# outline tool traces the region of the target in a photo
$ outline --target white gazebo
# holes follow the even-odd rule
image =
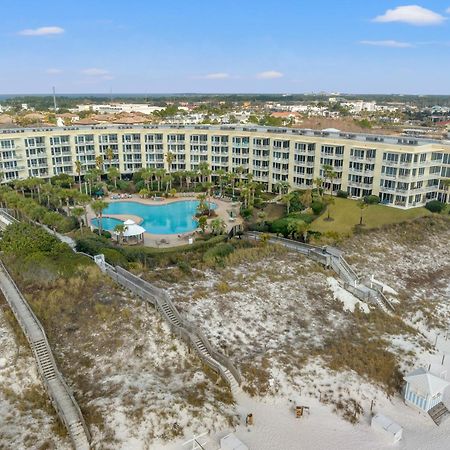
[[[134,239],[138,243],[144,242],[144,233],[147,231],[143,227],[137,224],[133,220],[129,219],[124,222],[125,229],[123,233],[113,232],[118,238],[121,236],[125,239],[127,243],[132,243]]]

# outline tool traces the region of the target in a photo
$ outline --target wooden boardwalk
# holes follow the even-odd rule
[[[78,405],[57,367],[45,333],[42,326],[1,261],[0,262],[0,288],[24,333],[29,343],[35,357],[39,373],[49,397],[61,420],[66,427],[74,448],[78,450],[88,450],[90,446],[90,435]]]

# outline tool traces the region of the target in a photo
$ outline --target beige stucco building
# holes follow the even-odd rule
[[[145,167],[168,169],[165,155],[170,151],[174,156],[171,171],[186,170],[195,172],[203,161],[213,170],[236,171],[240,166],[270,191],[275,191],[277,183],[286,181],[293,190],[312,186],[315,178],[324,177],[323,166],[327,164],[333,166],[336,177],[333,183],[333,191],[346,190],[352,198],[376,194],[385,204],[406,208],[423,205],[432,198],[450,202],[448,190],[443,181],[450,177],[450,142],[403,137],[355,134],[330,130],[321,131],[247,126],[210,126],[98,125],[45,128],[20,128],[0,130],[0,168],[4,182],[31,177],[47,178],[63,173],[76,176],[75,161],[79,160],[82,165],[82,174],[96,167],[95,157],[103,155],[106,170],[109,164],[105,153],[110,147],[115,155],[112,165],[118,168],[122,175],[131,174]]]

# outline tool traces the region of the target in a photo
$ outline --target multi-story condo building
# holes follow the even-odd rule
[[[182,170],[197,171],[201,162],[206,162],[212,170],[243,171],[244,176],[249,173],[269,191],[276,191],[278,182],[287,182],[292,190],[312,187],[316,178],[321,177],[327,190],[331,187],[324,174],[323,165],[331,165],[335,174],[332,189],[346,191],[351,197],[358,198],[368,195],[377,195],[384,204],[405,208],[420,206],[433,199],[450,202],[449,190],[443,181],[450,178],[450,141],[445,141],[400,137],[344,133],[333,130],[327,131],[239,126],[75,126],[56,128],[21,128],[0,130],[0,170],[3,182],[32,177],[48,178],[63,173],[76,176],[76,160],[81,163],[82,174],[96,167],[96,156],[104,156],[105,170],[110,166],[106,156],[109,148],[114,152],[113,166],[117,167],[123,176],[147,167],[177,171]],[[169,151],[173,156],[169,169],[166,156]]]

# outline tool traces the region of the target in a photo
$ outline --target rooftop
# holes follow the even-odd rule
[[[88,132],[92,130],[130,130],[130,132],[143,129],[179,132],[184,130],[197,132],[210,131],[225,132],[230,131],[258,133],[262,135],[284,135],[287,137],[298,137],[302,136],[313,137],[328,137],[331,139],[353,140],[357,142],[374,143],[383,143],[391,145],[412,146],[417,146],[433,144],[450,146],[450,140],[444,140],[420,138],[400,135],[396,136],[343,132],[339,130],[321,130],[273,127],[266,127],[254,125],[178,125],[157,125],[153,124],[143,125],[116,125],[112,124],[86,125],[80,125],[81,120],[72,126],[62,127],[31,127],[5,128],[0,130],[0,134],[16,134],[23,133],[56,131],[60,133],[63,131],[79,131]]]
[[[426,394],[433,396],[437,394],[442,393],[450,383],[445,380],[434,375],[428,372],[423,368],[418,368],[404,377],[404,380],[419,391]]]

